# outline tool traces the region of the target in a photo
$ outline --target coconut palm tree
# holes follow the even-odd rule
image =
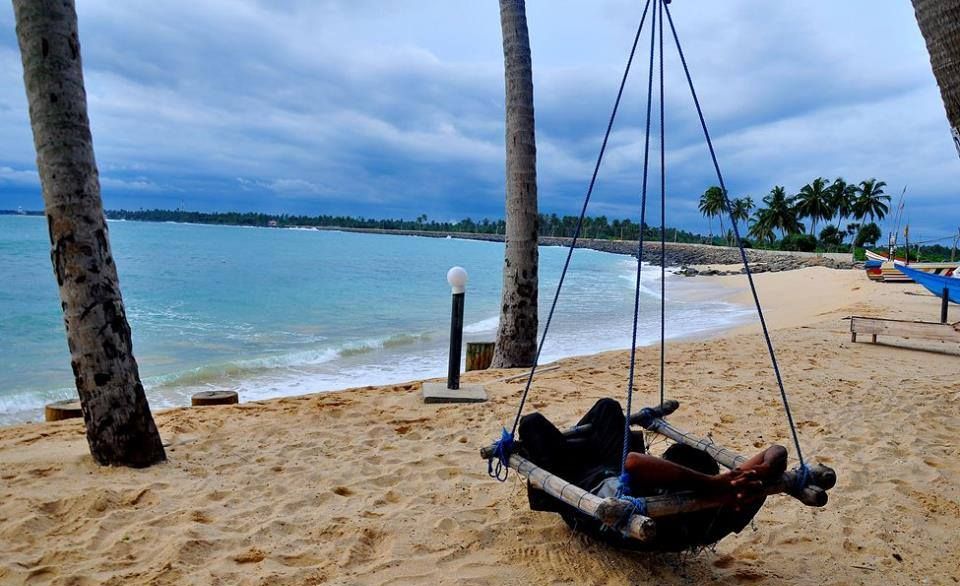
[[[131,332],[126,317],[104,215],[86,103],[74,0],[13,0],[16,27],[51,246],[51,257],[58,286],[77,391],[81,402],[90,452],[99,464],[144,467],[165,460],[165,452],[147,402],[132,349]]]
[[[834,214],[831,200],[832,194],[827,185],[827,180],[819,176],[809,184],[802,187],[795,199],[795,205],[800,218],[809,217],[811,221],[811,234],[815,234],[817,221],[830,219]]]
[[[731,204],[731,218],[733,222],[737,223],[748,220],[755,205],[750,195],[745,197],[735,199]]]
[[[869,217],[871,221],[883,219],[889,210],[887,203],[892,198],[884,193],[885,182],[872,178],[867,180],[860,182],[856,199],[853,206],[854,216],[859,220]]]
[[[772,220],[773,214],[769,208],[761,208],[755,213],[751,222],[749,232],[749,236],[757,241],[772,243],[775,239],[775,227]]]
[[[492,366],[499,368],[532,366],[536,356],[538,321],[538,226],[535,129],[531,56],[524,0],[499,0],[500,9],[505,75],[506,147],[506,228],[501,311]]]
[[[710,186],[704,193],[700,199],[698,208],[700,212],[711,220],[710,225],[710,237],[712,242],[713,238],[712,227],[712,217],[718,217],[720,221],[721,234],[724,233],[723,216],[726,212],[726,203],[723,191],[719,186]]]
[[[847,183],[841,176],[834,180],[830,187],[832,203],[832,207],[838,217],[838,228],[842,236],[846,232],[842,225],[846,220],[852,214],[857,195],[857,189],[856,185]]]
[[[953,138],[960,156],[960,3],[956,0],[912,0],[918,24],[927,46],[933,72],[939,86],[949,125],[952,129]]]
[[[770,215],[768,219],[770,226],[775,229],[780,230],[782,236],[798,233],[803,231],[803,225],[799,222],[797,212],[793,203],[793,199],[788,197],[783,186],[775,186],[767,196],[763,200]]]

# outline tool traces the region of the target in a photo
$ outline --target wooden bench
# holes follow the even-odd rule
[[[851,341],[856,343],[858,334],[870,334],[872,342],[876,343],[878,335],[895,336],[910,339],[910,338],[932,340],[946,342],[960,343],[960,322],[952,324],[888,319],[854,316],[850,316]]]

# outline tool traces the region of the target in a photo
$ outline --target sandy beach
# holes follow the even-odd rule
[[[168,410],[157,414],[169,461],[145,470],[99,468],[88,454],[81,422],[30,424],[0,429],[0,584],[684,584],[952,584],[960,582],[960,455],[955,432],[960,422],[960,348],[891,338],[876,344],[851,342],[845,317],[853,314],[936,320],[940,304],[918,286],[870,283],[861,272],[814,268],[758,275],[756,280],[776,345],[806,459],[835,467],[840,478],[825,509],[810,509],[787,497],[772,497],[749,528],[696,555],[625,553],[572,534],[556,515],[529,511],[523,484],[514,474],[503,485],[489,478],[478,452],[512,419],[524,382],[501,382],[513,370],[469,373],[465,382],[486,382],[490,402],[476,405],[423,405],[417,382],[219,407]],[[756,326],[745,326],[711,339],[671,343],[667,351],[667,395],[682,402],[671,422],[746,454],[773,443],[791,444],[767,354]],[[623,397],[627,366],[625,351],[564,360],[537,378],[529,405],[561,425],[571,424],[601,396]],[[656,402],[657,348],[639,352],[637,402]],[[743,276],[699,277],[739,301],[750,299]]]

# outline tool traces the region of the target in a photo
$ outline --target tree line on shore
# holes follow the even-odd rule
[[[274,227],[314,227],[479,234],[504,234],[505,224],[503,219],[464,219],[457,221],[431,221],[425,213],[413,219],[379,219],[340,215],[319,215],[315,216],[250,212],[207,212],[157,209],[132,211],[120,209],[105,212],[108,218],[118,220]],[[748,235],[743,238],[745,246],[755,248],[814,251],[846,251],[851,249],[842,243],[846,236],[855,235],[853,242],[856,250],[880,240],[881,230],[875,223],[845,223],[842,230],[830,225],[821,230],[819,240],[803,232],[804,227],[797,202],[786,196],[782,187],[775,187],[764,200],[768,207],[755,210],[751,198],[736,199],[731,202],[737,222],[748,222]],[[638,240],[641,225],[629,219],[610,219],[605,216],[586,216],[581,227],[581,237],[606,240]],[[578,216],[552,214],[539,214],[538,234],[543,237],[572,237],[575,232]],[[711,234],[706,235],[668,226],[664,239],[669,242],[726,245],[736,244],[731,229],[722,236]],[[783,237],[757,238],[757,218],[774,224]],[[934,258],[949,257],[951,248],[933,244],[913,253]],[[642,230],[646,241],[660,241],[660,227],[645,225]],[[873,208],[873,217],[880,220],[887,214],[885,200],[880,200],[879,206]],[[859,208],[842,219],[856,218],[864,208]],[[716,199],[719,188],[709,188],[706,192]],[[708,216],[711,220],[721,214],[711,211]],[[838,217],[836,212],[828,218]],[[860,216],[871,217],[868,212]]]
[[[505,219],[479,219],[465,218],[458,221],[444,221],[430,220],[426,214],[421,214],[415,219],[377,219],[361,217],[336,215],[319,215],[315,216],[248,212],[205,212],[154,209],[137,211],[121,210],[106,211],[108,218],[139,221],[174,222],[229,225],[292,227],[308,227],[312,226],[368,229],[483,234],[505,234]],[[640,233],[640,224],[628,219],[609,219],[605,216],[584,217],[580,234],[581,238],[637,240]],[[538,231],[540,236],[573,237],[579,217],[569,215],[561,216],[554,213],[538,215]],[[680,229],[667,227],[666,232],[667,241],[707,243],[710,239],[706,236]],[[644,237],[648,239],[660,239],[660,228],[644,225]]]

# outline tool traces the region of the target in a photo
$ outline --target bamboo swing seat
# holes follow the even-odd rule
[[[748,260],[701,104],[671,15],[670,0],[647,0],[637,30],[567,254],[512,427],[504,427],[500,440],[479,450],[488,463],[488,475],[505,483],[510,469],[517,472],[535,492],[529,493],[531,509],[558,512],[572,528],[590,533],[611,543],[663,551],[707,545],[743,528],[762,503],[755,500],[733,512],[742,516],[729,515],[730,495],[705,495],[688,491],[636,498],[629,497],[631,478],[626,465],[633,437],[632,424],[685,446],[709,466],[712,475],[722,466],[733,470],[748,461],[746,457],[707,440],[674,428],[664,419],[680,406],[676,401],[665,401],[666,305],[666,155],[664,101],[664,30],[671,33],[716,175],[722,201],[719,212],[729,213],[734,234],[793,441],[798,466],[774,479],[764,479],[759,496],[786,494],[813,508],[826,505],[829,491],[836,483],[836,473],[830,467],[805,463],[781,373]],[[646,105],[646,121],[639,226],[646,226],[652,108],[654,100],[654,72],[659,69],[660,281],[660,405],[632,413],[644,253],[644,229],[638,235],[632,336],[626,390],[624,430],[616,496],[604,498],[565,479],[523,456],[536,453],[522,450],[523,437],[514,441],[571,260],[582,228],[648,12],[651,18]],[[594,456],[587,431],[593,425],[585,418],[584,423],[563,433],[562,446]],[[711,525],[695,536],[689,528],[710,515],[716,512]],[[605,476],[597,491],[611,495],[610,476]],[[600,475],[608,473],[605,461],[600,464]],[[610,458],[605,451],[600,459]]]
[[[666,518],[681,514],[721,508],[727,502],[722,496],[700,495],[687,491],[643,498],[644,514],[637,513],[635,501],[610,497],[602,498],[540,467],[516,453],[511,453],[505,464],[526,480],[529,485],[599,521],[605,526],[618,531],[625,537],[641,544],[656,544],[658,521],[669,522]],[[663,418],[680,407],[677,401],[666,401],[662,407],[645,408],[631,417],[630,423],[706,453],[720,465],[732,469],[744,463],[747,458],[717,444],[676,429]],[[836,472],[823,464],[809,467],[808,478],[802,478],[799,470],[786,470],[777,481],[764,484],[763,495],[787,494],[808,506],[821,507],[827,503],[829,490],[836,484]],[[573,439],[589,430],[590,425],[581,425],[564,432],[565,437]],[[481,457],[488,460],[496,457],[496,444],[480,449]],[[514,445],[514,451],[522,444],[519,440]]]

